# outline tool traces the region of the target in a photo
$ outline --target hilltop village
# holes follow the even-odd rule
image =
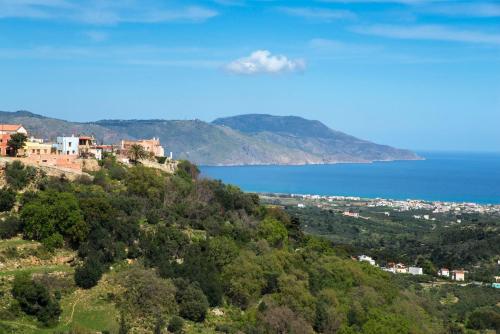
[[[98,162],[108,155],[116,156],[117,160],[126,164],[139,160],[151,167],[157,167],[167,170],[172,169],[172,152],[167,158],[159,139],[155,138],[149,139],[131,140],[125,139],[121,140],[119,145],[104,143],[98,143],[94,136],[85,134],[59,135],[54,143],[44,138],[36,138],[30,135],[29,131],[21,124],[0,124],[0,161],[4,163],[14,160],[19,160],[25,164],[49,169],[67,173],[81,173],[85,171],[94,171],[100,168]]]

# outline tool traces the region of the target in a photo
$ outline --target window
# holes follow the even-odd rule
[[[72,146],[72,142],[69,142],[68,145],[70,148]]]

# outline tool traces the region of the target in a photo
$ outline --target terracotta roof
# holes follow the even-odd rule
[[[80,136],[79,139],[87,140],[91,140],[94,138],[90,136]]]
[[[0,124],[0,131],[16,131],[23,126],[19,124]]]

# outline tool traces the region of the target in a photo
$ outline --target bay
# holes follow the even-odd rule
[[[201,166],[202,176],[222,180],[227,183],[234,184],[249,192],[356,196],[369,198],[416,199],[432,201],[471,202],[486,204],[500,204],[500,153],[433,152],[417,152],[426,160],[412,161],[378,162],[367,164],[341,164],[290,166],[235,166],[227,167]]]

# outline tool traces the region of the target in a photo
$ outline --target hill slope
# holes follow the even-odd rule
[[[159,137],[167,152],[171,150],[176,158],[187,159],[201,165],[240,165],[263,164],[314,164],[348,162],[363,162],[418,159],[417,155],[409,151],[371,143],[328,128],[320,122],[308,120],[298,117],[281,117],[266,115],[245,115],[219,119],[209,123],[198,120],[105,120],[88,123],[79,123],[50,118],[23,111],[17,112],[0,112],[0,123],[22,123],[35,136],[53,140],[58,134],[93,134],[99,142],[116,143],[123,138],[133,139]]]
[[[279,116],[252,114],[218,119],[212,123],[219,125],[223,125],[242,132],[254,138],[276,143],[290,149],[299,149],[313,157],[311,161],[305,161],[309,163],[367,162],[376,161],[407,160],[418,159],[417,155],[410,151],[393,148],[389,146],[380,145],[351,136],[339,131],[332,130],[319,121],[308,120],[294,116]]]

